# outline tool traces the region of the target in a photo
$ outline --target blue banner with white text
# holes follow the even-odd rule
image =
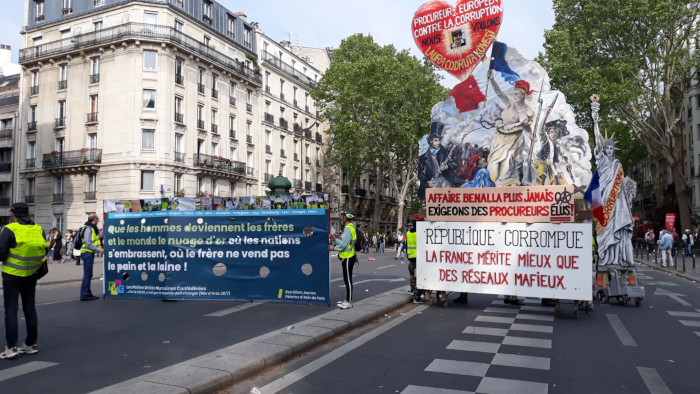
[[[109,213],[105,223],[105,296],[111,298],[129,298],[183,300],[262,300],[328,304],[330,289],[329,281],[330,271],[328,247],[328,211],[324,209],[299,209],[293,210],[189,211],[136,212],[132,213]]]

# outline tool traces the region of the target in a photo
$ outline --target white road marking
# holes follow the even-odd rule
[[[700,321],[693,321],[683,320],[679,320],[679,322],[685,326],[694,327],[700,327]]]
[[[264,302],[251,302],[253,303],[248,303],[229,308],[215,312],[205,315],[205,317],[222,317],[233,313],[253,307],[266,303]]]
[[[435,359],[424,371],[446,373],[470,376],[484,377],[490,366],[490,364],[462,361]]]
[[[501,345],[506,345],[526,347],[533,347],[538,348],[551,349],[552,345],[552,341],[548,339],[542,339],[522,337],[506,336],[503,341]]]
[[[375,268],[378,270],[379,270],[395,266],[397,265],[395,264],[391,265]]]
[[[606,314],[607,317],[613,329],[621,341],[623,345],[628,346],[636,347],[638,346],[636,342],[624,325],[618,316],[614,314]],[[700,327],[700,322],[698,322],[698,323]]]
[[[636,367],[650,393],[651,394],[672,394],[668,387],[658,373],[655,368]]]
[[[526,368],[545,370],[550,370],[550,358],[510,354],[497,353],[490,365],[497,365],[513,367]]]
[[[478,316],[475,320],[475,321],[484,322],[496,323],[511,324],[515,321],[515,317],[505,317],[483,316]]]
[[[525,381],[486,377],[482,379],[476,391],[479,393],[488,394],[548,394],[548,384],[544,383],[531,382]]]
[[[482,342],[470,341],[454,340],[448,345],[447,349],[453,350],[470,351],[474,352],[491,353],[497,353],[501,345],[498,343]]]
[[[682,296],[686,296],[685,295],[678,293],[672,292],[661,288],[657,288],[653,295],[656,296],[656,295],[667,296],[670,298],[675,300],[684,306],[692,306],[691,304],[684,300],[678,297]]]
[[[482,327],[469,326],[461,333],[468,334],[482,335],[497,336],[507,336],[509,329],[498,328]]]
[[[527,320],[531,320],[544,321],[553,322],[554,320],[554,316],[527,314],[520,313],[515,316],[516,319]]]
[[[700,337],[700,331],[695,331],[694,333]]]
[[[551,326],[536,325],[524,324],[511,324],[510,330],[520,331],[535,332],[549,333],[553,333],[553,327]]]
[[[506,313],[515,314],[519,313],[520,309],[512,308],[493,308],[489,307],[489,308],[484,309],[484,312],[491,313]]]
[[[554,311],[553,307],[545,307],[529,306],[525,305],[527,306],[521,306],[520,310],[523,311],[527,311],[546,312],[553,313]]]
[[[471,392],[457,390],[445,389],[429,387],[410,385],[399,394],[475,394]]]
[[[672,316],[683,317],[700,317],[700,313],[692,312],[681,312],[671,311],[667,311],[668,314]]]
[[[353,286],[356,286],[363,283],[372,282],[401,282],[407,280],[404,278],[397,278],[395,279],[370,279],[357,282],[353,282]],[[338,286],[342,288],[347,287],[344,285],[343,285]]]
[[[341,275],[341,277],[330,280],[331,283],[339,281],[342,281],[344,279]],[[353,275],[353,277],[355,277],[358,275]]]
[[[2,370],[0,370],[0,382],[6,380],[43,369],[57,365],[58,363],[47,362],[41,361],[33,361],[25,364],[10,368]]]
[[[391,329],[428,308],[428,305],[423,305],[393,319],[389,322],[371,331],[336,349],[314,361],[284,376],[261,388],[260,392],[267,394],[273,394],[282,390],[336,360]]]

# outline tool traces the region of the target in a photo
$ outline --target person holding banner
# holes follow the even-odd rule
[[[80,292],[80,301],[86,301],[97,300],[98,298],[92,294],[90,287],[93,275],[93,266],[95,254],[103,250],[101,241],[97,227],[97,223],[99,223],[99,218],[97,214],[93,213],[88,216],[88,220],[82,228],[80,236],[82,241],[82,245],[80,250],[83,263],[84,274]]]
[[[355,215],[352,210],[345,210],[339,213],[344,226],[345,226],[342,237],[339,241],[333,234],[329,234],[329,239],[335,243],[335,246],[331,245],[327,246],[329,251],[339,251],[338,256],[341,261],[343,272],[343,277],[346,288],[346,299],[337,303],[339,309],[347,309],[352,308],[353,283],[352,282],[352,270],[357,261],[355,246],[355,242],[357,238],[356,228],[353,222]]]

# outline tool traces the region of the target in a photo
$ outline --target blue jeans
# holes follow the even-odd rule
[[[379,252],[382,253],[384,253],[385,249],[385,242],[380,242]]]
[[[35,301],[37,277],[35,274],[28,277],[23,277],[2,273],[3,293],[5,313],[5,320],[6,340],[8,348],[17,347],[18,343],[18,321],[17,317],[19,306],[19,300],[20,294],[22,299],[22,307],[24,314],[26,323],[27,335],[25,342],[28,346],[35,345],[37,340],[38,322],[38,318],[35,306]]]
[[[81,257],[83,261],[84,276],[83,277],[80,293],[81,298],[84,297],[89,297],[93,296],[90,288],[91,282],[93,275],[93,265],[95,257],[95,253],[85,252],[87,253],[81,253]]]
[[[691,256],[693,252],[692,251],[692,245],[691,243],[687,243],[685,246],[686,255],[689,256]]]

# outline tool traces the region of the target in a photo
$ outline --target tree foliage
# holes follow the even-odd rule
[[[318,88],[311,93],[326,120],[331,120],[328,132],[331,136],[326,156],[332,164],[340,167],[352,183],[356,182],[365,173],[373,174],[376,178],[375,208],[379,206],[379,194],[386,186],[393,190],[399,204],[399,227],[401,223],[404,201],[410,185],[416,180],[418,157],[418,140],[429,130],[430,114],[433,105],[444,98],[448,92],[440,85],[436,67],[425,59],[420,60],[410,55],[407,50],[399,51],[392,45],[379,46],[370,35],[356,34],[345,39],[333,54],[331,65],[318,84]],[[375,209],[372,227],[378,228],[379,209]]]
[[[580,124],[587,124],[589,96],[595,92],[601,96],[601,128],[617,129],[618,157],[624,158],[630,142],[643,144],[651,159],[662,158],[668,163],[672,172],[681,213],[689,212],[688,185],[683,173],[683,131],[682,114],[684,94],[691,85],[694,70],[698,63],[698,53],[694,50],[698,37],[698,8],[696,2],[687,0],[554,0],[555,22],[553,28],[545,33],[545,51],[538,60],[548,70],[554,86],[564,92],[578,115]],[[690,228],[689,214],[680,214],[683,228]],[[629,157],[633,162],[638,156],[636,152]]]

